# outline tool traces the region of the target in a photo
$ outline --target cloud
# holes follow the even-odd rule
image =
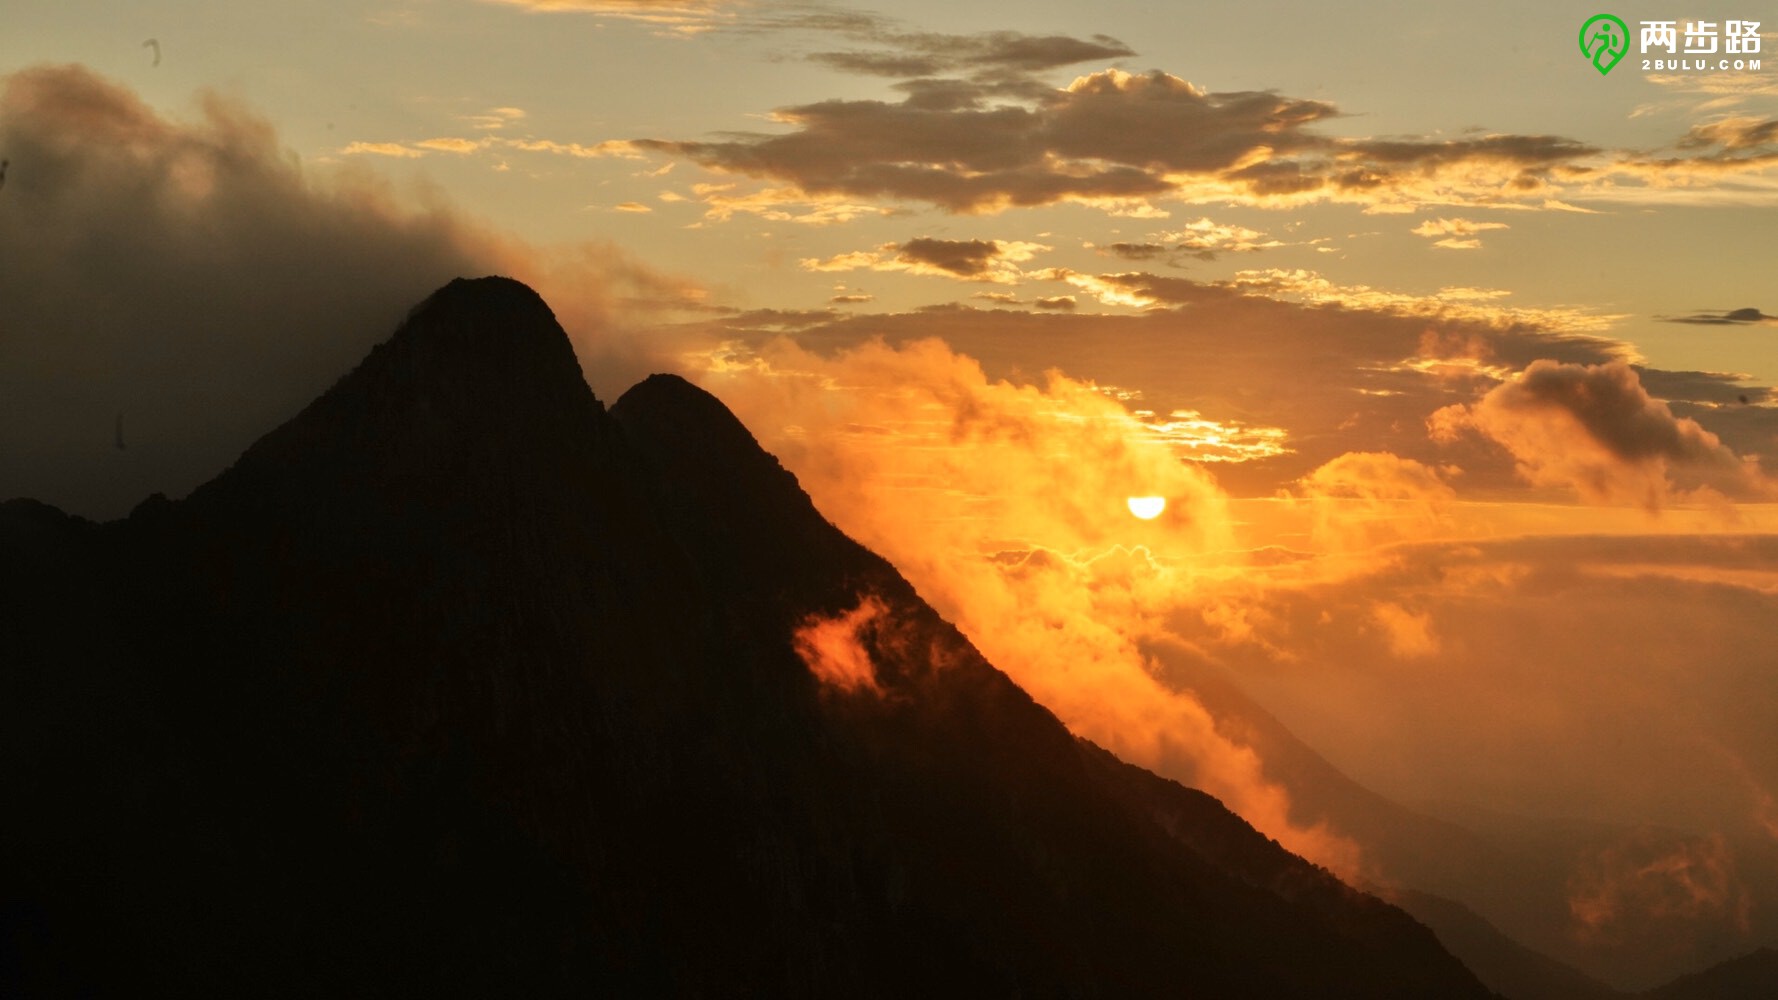
[[[1731,310],[1707,310],[1684,316],[1666,316],[1658,317],[1661,321],[1705,325],[1778,325],[1778,317],[1763,313],[1759,308],[1745,307]]]
[[[1740,116],[1692,126],[1677,144],[1678,148],[1689,150],[1714,150],[1723,155],[1736,154],[1778,145],[1778,119],[1764,119]]]
[[[1504,327],[1519,325],[1559,333],[1581,334],[1605,331],[1624,316],[1597,313],[1568,307],[1522,307],[1497,304],[1511,293],[1501,289],[1448,286],[1429,296],[1406,294],[1364,285],[1341,285],[1312,270],[1275,268],[1238,271],[1230,284],[1247,292],[1290,298],[1317,305],[1329,305],[1397,315],[1447,319]]]
[[[118,517],[153,491],[178,496],[220,471],[254,439],[294,413],[391,332],[412,305],[452,277],[504,272],[531,282],[548,297],[586,359],[610,376],[635,378],[659,363],[633,318],[662,315],[696,302],[696,287],[648,270],[608,246],[584,244],[543,251],[466,220],[429,191],[403,196],[359,164],[307,170],[283,149],[270,125],[236,102],[205,94],[189,120],[164,118],[125,88],[78,67],[35,67],[9,75],[0,94],[0,146],[11,161],[0,209],[11,252],[0,276],[0,497],[31,495],[86,516]],[[127,448],[114,447],[114,422],[122,413]]]
[[[998,665],[1076,730],[1151,768],[1206,788],[1292,846],[1351,864],[1350,845],[1297,806],[1264,756],[1194,697],[1174,667],[1184,659],[1227,674],[1355,775],[1412,800],[1457,796],[1497,809],[1707,824],[1753,823],[1758,792],[1778,781],[1778,747],[1759,718],[1734,715],[1748,693],[1772,688],[1758,668],[1778,595],[1769,539],[1674,537],[1478,540],[1552,531],[1621,531],[1648,524],[1641,512],[1603,513],[1464,501],[1458,489],[1473,474],[1384,452],[1340,453],[1302,475],[1289,496],[1233,501],[1213,482],[1223,466],[1182,466],[1136,408],[1153,405],[1134,386],[1156,362],[1151,352],[1129,382],[995,381],[972,360],[932,341],[870,342],[817,355],[781,340],[712,357],[702,382],[738,412],[840,527],[887,556]],[[927,321],[978,329],[979,345],[1093,333],[1079,358],[1105,353],[1120,330],[1169,321],[1154,343],[1182,338],[1178,316],[1097,317],[970,312],[924,314]],[[1755,774],[1698,763],[1696,739],[1730,745]],[[1124,498],[1153,493],[1170,499],[1159,522],[1136,521]],[[1196,307],[1226,344],[1230,319],[1212,295]],[[1297,343],[1328,343],[1343,326],[1311,325],[1291,332]],[[1674,532],[1708,531],[1710,522],[1676,510],[1663,523]],[[1255,538],[1290,538],[1291,558],[1266,559]],[[842,344],[844,325],[812,328],[810,342]],[[1372,315],[1350,317],[1354,334],[1392,321]],[[1207,378],[1193,388],[1206,403],[1226,390]],[[1236,301],[1286,315],[1303,307]],[[1537,347],[1502,339],[1502,357]],[[1278,340],[1251,345],[1275,361]],[[1432,349],[1477,351],[1436,337]],[[881,330],[881,317],[843,321]]]
[[[1778,886],[1754,876],[1778,860],[1770,825],[1778,771],[1778,740],[1752,704],[1766,704],[1778,691],[1758,652],[1771,644],[1778,606],[1773,534],[1722,534],[1700,516],[1666,515],[1659,536],[1635,531],[1650,524],[1641,513],[1458,502],[1440,540],[1351,550],[1306,550],[1298,533],[1292,551],[1262,550],[1250,564],[1220,574],[1205,571],[1164,618],[1177,640],[1155,646],[1161,677],[1178,686],[1209,673],[1237,686],[1343,771],[1377,793],[1535,852],[1536,864],[1510,871],[1497,859],[1467,873],[1450,866],[1435,876],[1508,933],[1618,978],[1658,981],[1756,946],[1775,928],[1769,916]],[[1386,879],[1416,862],[1377,845],[1361,844]],[[1588,901],[1597,933],[1577,942],[1569,901]],[[1232,502],[1233,517],[1254,523],[1279,503]],[[1293,802],[1327,801],[1313,789],[1291,783]],[[1645,841],[1624,831],[1650,825],[1670,831]],[[1666,931],[1659,960],[1638,950]],[[1504,513],[1517,507],[1512,520],[1487,525],[1472,518]],[[1461,841],[1438,840],[1436,853],[1451,859]],[[1769,514],[1753,530],[1771,532]]]
[[[1720,514],[1678,506],[1682,489],[1717,473],[1681,458],[1665,458],[1671,505],[1656,522],[1640,510],[1505,502],[1540,497],[1515,477],[1515,455],[1478,433],[1444,446],[1428,439],[1426,416],[1453,402],[1476,406],[1542,357],[1578,368],[1628,366],[1626,344],[1511,318],[1499,294],[1459,289],[1451,301],[1493,315],[1441,315],[1434,300],[1328,285],[1321,301],[1290,302],[1239,285],[1132,276],[1124,284],[1164,299],[1142,316],[959,310],[836,318],[795,334],[821,353],[778,340],[740,343],[703,379],[788,466],[837,525],[885,554],[992,659],[1070,726],[1132,760],[1211,791],[1295,848],[1351,866],[1352,846],[1316,791],[1196,683],[1217,676],[1251,696],[1350,775],[1399,801],[1459,800],[1483,810],[1766,836],[1778,749],[1769,725],[1743,707],[1778,696],[1760,658],[1778,615],[1771,537],[1724,537]],[[1234,463],[1193,463],[1204,488],[1154,487],[1171,501],[1159,524],[1130,518],[1123,499],[1149,493],[1136,448],[1182,458],[1185,440],[1238,441],[1229,428],[1279,428],[1270,452]],[[1539,915],[1491,911],[1496,923],[1563,928],[1566,872],[1553,862],[1538,874]],[[1709,400],[1734,384],[1708,372],[1648,374],[1664,391]],[[1025,371],[1033,342],[1068,375],[1039,378]],[[1736,511],[1750,531],[1778,526],[1774,512],[1754,505]],[[1390,863],[1361,843],[1363,872],[1390,874]],[[1499,873],[1495,901],[1533,894]],[[1313,351],[1315,366],[1278,364]],[[1171,443],[1153,430],[1178,426]]]
[[[1748,931],[1754,901],[1740,874],[1733,849],[1723,836],[1674,837],[1643,830],[1587,854],[1570,880],[1569,906],[1573,933],[1583,945],[1629,945],[1640,951],[1653,950],[1656,954],[1686,956],[1709,945],[1709,938]]]
[[[831,100],[779,109],[772,118],[793,129],[789,133],[743,134],[717,141],[637,140],[640,146],[689,158],[714,170],[784,183],[807,195],[923,202],[959,213],[995,212],[1011,207],[1077,202],[1122,212],[1154,212],[1148,201],[1157,197],[1279,206],[1331,200],[1397,209],[1422,204],[1490,204],[1548,200],[1558,174],[1599,150],[1561,137],[1499,135],[1450,140],[1341,139],[1317,133],[1310,128],[1339,114],[1331,104],[1265,92],[1211,92],[1158,70],[1139,75],[1113,69],[1080,76],[1064,88],[974,80],[925,80],[903,85],[903,101]]]
[[[1101,253],[1135,261],[1146,261],[1170,256],[1176,251],[1174,247],[1160,243],[1136,243],[1121,242],[1091,247]]]
[[[1761,98],[1778,96],[1778,81],[1774,81],[1769,74],[1740,71],[1674,73],[1651,73],[1643,75],[1645,82],[1682,96],[1641,105],[1632,111],[1631,117],[1639,117],[1666,112],[1679,112],[1693,119],[1710,114],[1719,114]]]
[[[476,115],[458,116],[475,128],[483,130],[500,130],[513,123],[527,117],[527,113],[521,108],[507,106],[490,108]]]
[[[1455,498],[1455,493],[1439,471],[1418,462],[1387,453],[1355,452],[1345,454],[1319,467],[1300,481],[1315,495],[1386,501],[1448,502]]]
[[[1217,223],[1206,217],[1186,224],[1177,231],[1150,234],[1146,243],[1116,243],[1101,247],[1087,246],[1101,252],[1126,259],[1139,261],[1186,256],[1208,261],[1225,252],[1243,253],[1292,245],[1276,239],[1267,239],[1264,233],[1241,226]],[[1172,259],[1169,263],[1178,266]]]
[[[449,137],[441,137],[418,141],[411,148],[391,143],[376,144],[377,150],[370,150],[365,143],[353,143],[342,150],[345,155],[374,151],[387,155],[414,157],[424,155],[423,151],[429,151],[465,154],[487,148],[489,144],[482,141]]]
[[[866,644],[867,634],[874,631],[887,612],[886,606],[875,596],[867,596],[853,609],[831,618],[811,616],[793,631],[793,647],[810,671],[826,689],[842,694],[868,693],[882,695],[870,651]]]
[[[1327,462],[1299,480],[1294,493],[1308,499],[1314,507],[1312,540],[1326,551],[1346,551],[1369,548],[1392,541],[1421,539],[1448,525],[1446,514],[1458,495],[1446,479],[1462,472],[1453,465],[1440,469],[1386,452],[1348,452]]]
[[[1676,417],[1667,404],[1649,397],[1634,369],[1620,361],[1590,366],[1538,360],[1518,377],[1491,390],[1478,403],[1453,405],[1435,412],[1429,421],[1435,437],[1449,441],[1465,430],[1474,430],[1503,445],[1514,457],[1520,474],[1533,484],[1571,488],[1588,503],[1634,503],[1652,511],[1669,504],[1674,488],[1670,475],[1683,474],[1695,488],[1702,486],[1740,496],[1771,496],[1771,486],[1755,465],[1741,459],[1693,419]]]
[[[477,138],[443,136],[414,141],[410,143],[355,141],[340,149],[342,156],[375,155],[402,158],[418,158],[433,152],[466,155],[486,150],[501,150],[558,155],[582,159],[622,158],[636,159],[641,157],[634,144],[624,140],[608,140],[590,145],[534,138],[513,138],[485,135]]]
[[[1413,234],[1428,238],[1439,238],[1433,246],[1449,249],[1475,249],[1481,247],[1481,241],[1474,236],[1482,231],[1501,230],[1509,228],[1505,223],[1477,222],[1460,218],[1439,218],[1427,220],[1412,230]]]
[[[1778,119],[1732,116],[1694,125],[1672,145],[1674,154],[1622,153],[1584,189],[1584,196],[1604,200],[1682,204],[1771,204],[1778,193]]]
[[[871,216],[886,216],[895,214],[892,208],[866,204],[839,196],[817,196],[787,188],[769,188],[736,194],[733,184],[695,184],[692,189],[697,200],[706,206],[704,219],[715,222],[729,221],[737,213],[750,214],[769,221],[785,221],[814,226],[836,225]]]
[[[426,155],[423,150],[402,145],[398,143],[385,143],[355,141],[340,150],[344,155],[372,155],[399,158],[416,158]]]
[[[913,274],[956,278],[961,280],[1016,284],[1025,275],[1016,265],[1052,248],[1042,244],[1018,241],[976,240],[953,240],[919,237],[900,244],[885,244],[872,251],[858,251],[837,255],[825,260],[810,258],[800,261],[805,270],[828,272],[867,269],[877,271],[902,271]]]
[[[1279,490],[1301,491],[1300,479],[1349,451],[1386,452],[1436,470],[1461,493],[1527,494],[1510,453],[1480,434],[1440,443],[1427,436],[1427,417],[1444,406],[1472,403],[1538,359],[1586,365],[1635,360],[1630,346],[1601,332],[1613,318],[1575,311],[1514,306],[1504,292],[1458,287],[1425,296],[1337,283],[1307,271],[1245,271],[1226,281],[1202,281],[1137,272],[1093,275],[1057,268],[1025,270],[1024,282],[1055,281],[1077,296],[1144,313],[979,309],[815,316],[797,329],[800,342],[832,349],[881,336],[896,344],[935,336],[982,362],[994,378],[1028,378],[1032,345],[1042,345],[1043,360],[1076,377],[1141,392],[1139,419],[1187,461],[1214,463],[1224,487],[1239,496],[1275,496]],[[1765,391],[1732,374],[1642,370],[1648,388],[1693,419],[1737,453],[1778,461],[1778,410],[1737,402],[1764,400]],[[700,323],[700,336],[760,345],[782,329],[729,315]],[[1032,296],[990,291],[971,296],[986,305],[1029,306]],[[1278,358],[1315,356],[1313,366],[1280,364]]]
[[[1372,606],[1372,619],[1384,634],[1388,650],[1399,659],[1427,659],[1440,653],[1440,645],[1428,614],[1413,612],[1394,602],[1380,602]]]
[[[746,0],[481,0],[485,3],[494,3],[517,7],[533,13],[566,13],[583,14],[656,26],[665,34],[688,35],[700,33],[733,22],[735,10],[747,7]]]
[[[1311,306],[1433,320],[1449,324],[1478,325],[1501,331],[1517,327],[1573,342],[1607,330],[1625,316],[1601,314],[1568,307],[1522,307],[1502,303],[1511,293],[1502,289],[1448,286],[1431,295],[1416,295],[1361,285],[1343,285],[1309,269],[1246,269],[1221,282],[1203,282],[1142,272],[1087,275],[1062,267],[1028,272],[1028,277],[1067,282],[1099,298],[1104,304],[1149,308],[1163,305],[1188,306],[1231,293],[1242,296],[1296,302]],[[1628,348],[1614,344],[1607,352],[1628,356]],[[1604,350],[1609,342],[1591,336],[1592,344]]]
[[[1061,35],[1035,36],[1012,31],[998,31],[965,35],[896,31],[880,20],[860,21],[846,34],[855,39],[885,46],[887,51],[856,50],[816,52],[808,59],[847,72],[902,78],[931,77],[946,73],[1027,74],[1083,62],[1110,59],[1135,54],[1124,43],[1104,35],[1094,35],[1089,41]]]
[[[1201,259],[1211,260],[1220,252],[1248,252],[1285,246],[1284,242],[1274,239],[1267,239],[1264,233],[1241,226],[1217,223],[1205,217],[1189,223],[1177,231],[1154,234],[1151,239],[1176,245],[1178,249],[1190,252]]]
[[[1255,752],[1218,731],[1215,721],[1193,696],[1158,683],[1143,644],[1170,595],[1190,580],[1177,561],[1228,546],[1225,499],[1205,475],[1180,462],[1126,408],[1094,387],[1053,374],[1042,386],[988,380],[977,364],[932,340],[895,348],[871,341],[823,358],[780,339],[753,350],[734,346],[708,357],[703,380],[795,474],[825,513],[850,534],[887,557],[996,664],[1078,732],[1141,764],[1209,790],[1270,834],[1319,860],[1352,872],[1355,859],[1350,842],[1291,818],[1288,795],[1265,778]],[[1154,521],[1137,521],[1125,503],[1132,494],[1167,497],[1167,511]]]

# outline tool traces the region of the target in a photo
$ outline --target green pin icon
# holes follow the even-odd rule
[[[1597,14],[1583,22],[1579,37],[1579,47],[1603,76],[1608,74],[1629,51],[1629,34],[1627,26],[1623,20],[1611,14]]]

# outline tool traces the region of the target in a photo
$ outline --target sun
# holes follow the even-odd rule
[[[1150,520],[1158,516],[1164,511],[1166,504],[1165,498],[1157,496],[1127,497],[1127,506],[1131,513],[1139,519]]]

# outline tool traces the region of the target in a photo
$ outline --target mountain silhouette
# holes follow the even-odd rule
[[[1666,985],[1643,994],[1644,1000],[1759,1000],[1773,996],[1773,983],[1778,981],[1778,949],[1765,947],[1699,972],[1682,977]]]
[[[0,829],[0,995],[342,995],[1479,997],[1490,993],[1412,918],[1284,851],[1208,796],[1153,776],[1081,741],[986,660],[889,565],[824,520],[794,480],[716,399],[675,376],[652,376],[607,409],[588,390],[566,336],[536,293],[509,279],[456,280],[427,299],[349,375],[184,500],[148,499],[125,520],[96,525],[27,499],[0,504],[0,783],[11,817]],[[860,687],[824,684],[811,669],[811,627],[841,621],[826,634],[869,673]]]

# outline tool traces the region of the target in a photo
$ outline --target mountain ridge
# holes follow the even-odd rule
[[[1216,828],[1320,894],[1317,906],[1199,853],[1145,811],[1172,786],[1090,751],[942,620],[890,565],[839,532],[716,399],[678,378],[650,378],[606,409],[586,387],[565,336],[535,292],[503,278],[447,284],[335,386],[185,500],[144,502],[127,520],[97,526],[24,501],[0,506],[0,593],[7,596],[0,786],[28,820],[0,833],[5,953],[0,982],[10,993],[106,995],[162,986],[192,993],[561,994],[592,988],[656,995],[901,995],[938,989],[989,994],[1482,997],[1488,992],[1416,922],[1280,850],[1231,815]],[[795,634],[873,599],[883,612],[848,638],[869,662],[879,691],[836,691],[812,675]]]

